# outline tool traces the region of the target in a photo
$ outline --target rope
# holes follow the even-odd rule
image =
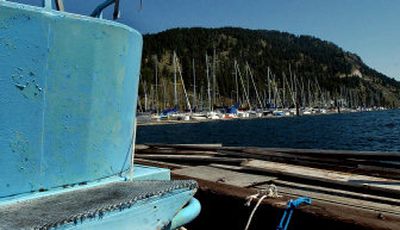
[[[278,190],[277,188],[274,184],[270,184],[267,189],[262,190],[255,194],[251,195],[246,198],[246,201],[245,206],[250,206],[252,201],[252,200],[256,199],[260,196],[261,196],[256,204],[253,209],[249,217],[246,225],[245,230],[249,230],[248,229],[251,223],[253,217],[255,213],[262,201],[266,198],[277,198],[282,197],[278,194]]]
[[[278,189],[276,185],[272,184],[271,185],[267,185],[269,186],[265,189],[261,190],[256,194],[251,195],[246,198],[246,201],[245,206],[250,206],[251,202],[253,199],[257,199],[260,195],[267,195],[267,197],[273,198],[277,198],[281,197],[278,193]]]
[[[249,230],[248,229],[251,223],[253,217],[257,209],[263,200],[268,197],[267,195],[263,195],[258,201],[254,208],[253,209],[250,215],[246,225],[245,230]]]

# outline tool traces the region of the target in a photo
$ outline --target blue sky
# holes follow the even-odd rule
[[[176,27],[190,27],[194,26],[209,27],[216,27],[231,26],[258,29],[273,29],[298,34],[312,35],[335,43],[346,50],[356,53],[371,67],[389,76],[400,80],[400,1],[394,0],[264,0],[144,0],[143,10],[139,11],[139,0],[120,0],[122,5],[120,21],[131,26],[143,33],[153,33]],[[82,13],[88,13],[102,0],[64,0],[67,11]],[[27,2],[39,2],[42,0],[17,0]]]

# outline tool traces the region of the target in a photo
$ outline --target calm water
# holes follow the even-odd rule
[[[165,125],[153,126],[144,126],[138,127],[137,139],[137,143],[222,143],[227,146],[249,146],[272,147],[309,148],[332,149],[365,150],[400,151],[400,110],[392,110],[390,111],[368,112],[359,113],[296,117],[266,119],[244,120],[221,121],[193,124]]]

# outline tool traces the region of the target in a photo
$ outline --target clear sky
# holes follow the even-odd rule
[[[153,33],[176,27],[190,27],[194,26],[209,27],[218,27],[229,26],[259,29],[273,29],[298,34],[312,35],[335,43],[346,50],[356,53],[371,67],[389,76],[400,80],[400,0],[268,0],[144,0],[143,10],[139,11],[139,0],[121,0],[121,22],[127,24],[143,33]],[[64,0],[67,11],[83,13],[89,13],[101,0]],[[41,0],[16,0],[26,2],[36,2]]]

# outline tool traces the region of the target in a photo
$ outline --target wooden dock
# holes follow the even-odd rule
[[[320,227],[327,229],[400,229],[400,153],[394,152],[367,152],[324,150],[235,147],[227,147],[217,144],[201,145],[197,144],[189,145],[150,144],[136,146],[135,161],[141,164],[170,168],[174,178],[189,178],[197,180],[200,186],[199,196],[200,200],[207,211],[202,212],[199,220],[195,221],[190,229],[198,229],[211,227],[202,222],[211,222],[214,217],[211,213],[218,209],[225,213],[226,221],[233,222],[229,229],[244,229],[248,215],[254,205],[245,208],[241,206],[231,207],[239,211],[240,215],[232,213],[214,203],[226,199],[225,207],[231,203],[244,204],[248,196],[264,192],[273,185],[277,188],[277,196],[263,200],[260,214],[265,216],[254,219],[253,229],[257,227],[276,227],[288,200],[302,196],[306,196],[314,199],[312,205],[302,207],[295,211],[296,215],[292,229],[300,229]],[[213,204],[207,201],[213,199],[219,197]]]

